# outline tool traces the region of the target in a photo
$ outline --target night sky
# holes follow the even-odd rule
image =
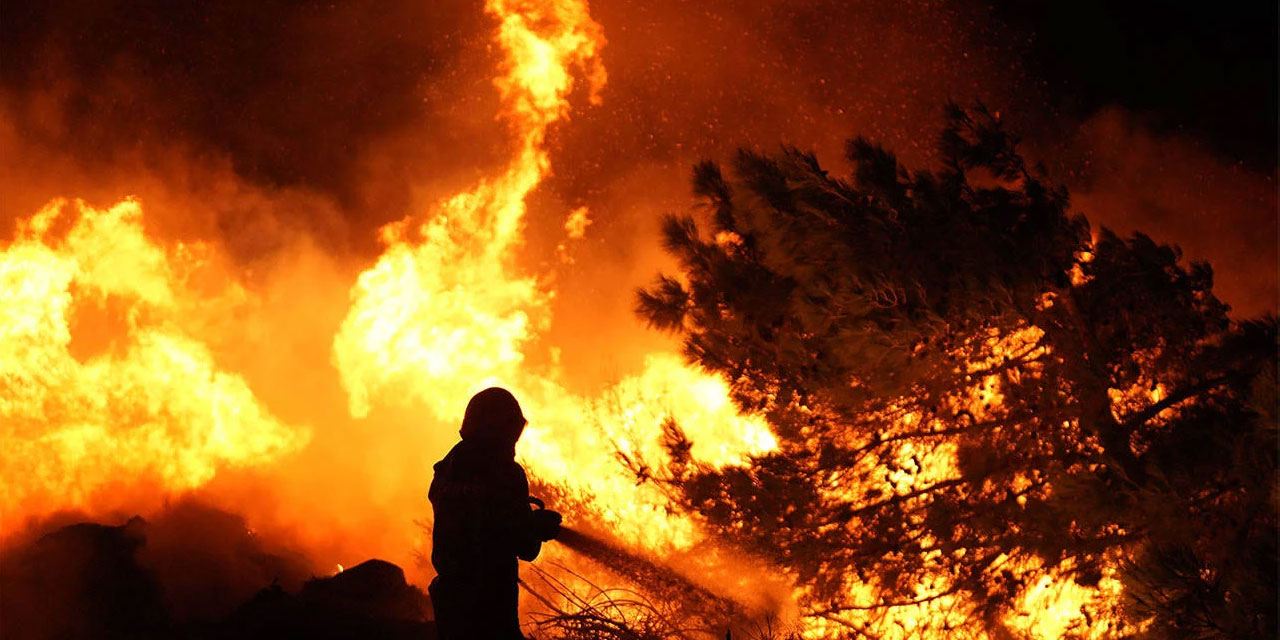
[[[1229,3],[1141,0],[1118,2],[1083,0],[1076,2],[1027,2],[996,0],[995,15],[1031,35],[1030,50],[1055,106],[1067,114],[1081,118],[1111,103],[1142,113],[1155,130],[1186,132],[1213,145],[1220,152],[1264,172],[1275,172],[1277,154],[1277,3],[1253,0]]]

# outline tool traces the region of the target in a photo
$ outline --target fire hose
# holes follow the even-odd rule
[[[741,607],[736,602],[718,595],[690,581],[672,568],[594,536],[563,525],[563,517],[557,512],[546,508],[545,503],[538,498],[530,497],[530,502],[534,507],[534,534],[543,542],[554,540],[569,549],[596,562],[610,571],[625,577],[650,593],[661,594],[687,602],[696,601],[705,610],[728,618]]]

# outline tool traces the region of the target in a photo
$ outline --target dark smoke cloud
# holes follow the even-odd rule
[[[308,232],[328,251],[352,250],[365,261],[377,251],[374,228],[424,202],[467,186],[502,161],[503,137],[491,81],[496,55],[488,45],[493,24],[477,2],[163,2],[8,1],[0,25],[0,137],[0,197],[6,204],[0,222],[28,214],[51,196],[92,193],[109,200],[131,193],[170,204],[147,212],[224,240],[240,258],[274,251],[290,236]],[[527,260],[538,270],[557,269],[557,317],[580,314],[585,322],[557,323],[567,365],[596,360],[616,341],[606,330],[583,337],[577,327],[632,325],[629,296],[616,294],[646,281],[663,259],[656,245],[658,215],[688,207],[687,170],[698,159],[726,159],[737,146],[813,148],[831,169],[841,170],[840,149],[847,136],[864,134],[896,150],[910,166],[928,165],[945,100],[986,102],[1024,135],[1035,158],[1055,167],[1077,157],[1110,94],[1093,90],[1088,104],[1070,102],[1074,85],[1094,77],[1087,64],[1074,76],[1046,64],[1041,53],[1063,30],[1040,37],[1009,8],[974,2],[712,0],[705,2],[609,0],[591,4],[609,42],[602,53],[610,78],[601,107],[589,107],[579,91],[571,120],[552,131],[554,177],[534,197]],[[1162,196],[1157,183],[1134,174],[1150,164],[1127,153],[1110,174],[1059,172],[1095,222],[1124,229],[1142,228],[1217,265],[1221,292],[1242,312],[1274,308],[1274,252],[1248,245],[1257,259],[1239,260],[1238,229],[1265,228],[1273,214],[1263,206],[1232,206],[1230,181],[1200,180],[1211,207]],[[594,224],[574,249],[577,265],[556,265],[565,212],[581,204],[590,207]],[[1192,163],[1256,186],[1269,172],[1234,167],[1210,146],[1196,152]],[[1140,103],[1129,128],[1165,138],[1166,118]],[[1108,183],[1123,184],[1132,198],[1096,198]],[[1178,26],[1177,11],[1158,24]],[[598,363],[585,376],[598,378]]]
[[[107,629],[128,631],[131,637],[151,637],[174,621],[211,620],[224,617],[265,587],[273,584],[295,591],[312,575],[310,562],[277,540],[268,540],[249,529],[241,517],[186,497],[156,513],[141,517],[100,518],[96,523],[76,514],[62,513],[35,524],[29,530],[10,539],[0,555],[0,587],[5,595],[5,614],[0,630],[6,638],[99,637]]]
[[[427,621],[429,601],[425,593],[407,583],[401,567],[376,559],[314,577],[308,559],[288,549],[279,536],[263,535],[249,528],[242,517],[187,496],[149,516],[88,519],[65,513],[36,524],[0,550],[0,591],[5,599],[0,634],[7,640],[46,640],[50,638],[130,638],[135,640],[189,638],[250,640],[258,638],[434,638],[433,624]]]
[[[1074,136],[1046,153],[1052,175],[1072,187],[1072,204],[1094,222],[1124,234],[1143,232],[1159,240],[1178,244],[1187,260],[1209,261],[1215,270],[1215,294],[1232,305],[1237,317],[1251,317],[1280,310],[1280,290],[1277,286],[1278,245],[1277,192],[1274,178],[1250,169],[1244,162],[1231,162],[1205,142],[1191,136],[1156,132],[1143,118],[1118,107],[1105,108],[1080,125]]]
[[[18,135],[5,154],[25,157],[27,166],[66,160],[89,182],[118,182],[123,174],[149,172],[162,177],[225,162],[236,177],[252,187],[313,192],[333,201],[363,238],[370,227],[398,216],[409,197],[409,166],[422,174],[427,166],[448,175],[447,156],[458,162],[480,162],[484,129],[492,126],[491,92],[482,73],[487,22],[472,3],[231,1],[225,2],[94,2],[13,0],[5,3],[0,28],[0,114]],[[49,187],[33,195],[29,186],[11,205],[61,195]],[[275,214],[306,218],[305,212]]]
[[[29,133],[29,141],[53,146],[74,144],[86,161],[110,161],[113,154],[130,147],[185,142],[200,150],[230,155],[237,171],[246,178],[280,186],[307,185],[347,194],[355,157],[369,141],[421,117],[424,80],[452,60],[448,39],[432,39],[430,26],[441,19],[424,12],[380,3],[347,4],[340,8],[319,2],[151,2],[7,2],[0,28],[0,55],[7,61],[0,76],[10,100],[28,107],[15,110],[19,126]]]
[[[1008,106],[1033,106],[1022,99],[1024,79],[1009,47],[984,30],[985,12],[960,3],[845,2],[709,1],[695,4],[661,0],[654,2],[605,2],[592,7],[610,42],[602,55],[611,77],[601,108],[586,110],[562,130],[560,183],[571,193],[589,193],[640,164],[655,162],[674,165],[682,182],[691,162],[728,153],[743,145],[773,149],[784,142],[814,149],[837,155],[846,137],[856,132],[877,139],[915,163],[930,158],[943,104],[949,99],[967,103],[981,99]],[[619,149],[627,150],[626,162],[611,160]]]
[[[312,573],[312,562],[303,555],[249,528],[243,517],[191,499],[184,499],[170,506],[152,518],[145,528],[145,543],[138,553],[138,564],[154,573],[162,587],[170,611],[178,619],[211,619],[225,615],[265,586],[276,584],[288,590],[297,590]]]

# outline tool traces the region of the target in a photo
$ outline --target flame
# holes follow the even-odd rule
[[[443,424],[458,424],[465,399],[486,386],[505,385],[519,396],[531,423],[520,443],[520,457],[539,479],[574,488],[598,498],[604,522],[653,546],[688,547],[697,539],[691,523],[667,516],[657,491],[640,488],[615,465],[611,448],[657,455],[654,434],[637,435],[673,414],[691,425],[695,452],[720,465],[774,447],[772,436],[761,419],[737,416],[723,381],[683,365],[674,354],[654,354],[642,373],[620,380],[597,400],[569,392],[556,372],[554,351],[537,352],[540,337],[551,326],[550,304],[555,292],[514,265],[521,242],[527,198],[551,169],[544,142],[550,126],[567,117],[575,67],[586,73],[591,103],[596,102],[606,77],[597,55],[604,42],[600,26],[590,18],[585,2],[567,1],[543,3],[491,0],[485,9],[500,22],[496,42],[504,53],[503,74],[494,82],[504,102],[501,117],[514,134],[511,160],[500,175],[444,200],[423,216],[410,216],[381,229],[385,250],[375,265],[360,275],[352,293],[352,306],[334,341],[334,361],[349,397],[350,412],[357,418],[367,417],[375,405],[424,407]],[[565,227],[569,238],[581,238],[589,222],[585,207],[569,213]],[[552,365],[536,367],[539,358]]]
[[[1072,567],[1069,562],[1047,570],[1037,566],[1025,568],[1040,574],[1039,578],[1025,588],[1017,599],[1014,609],[1005,616],[1003,622],[1011,629],[1033,638],[1060,638],[1068,635],[1093,640],[1112,637],[1120,631],[1105,610],[1119,600],[1123,588],[1113,564],[1105,568],[1101,579],[1096,587],[1087,587],[1078,584],[1064,572]]]
[[[424,223],[413,215],[380,230],[386,249],[375,266],[360,275],[352,294],[353,305],[334,342],[334,360],[350,398],[352,415],[367,416],[374,393],[408,394],[401,399],[424,401],[439,416],[456,416],[457,399],[500,377],[510,378],[525,360],[523,350],[535,332],[547,329],[550,293],[541,289],[534,277],[516,273],[512,264],[526,210],[525,199],[548,173],[551,164],[543,144],[549,127],[569,113],[568,95],[575,85],[569,67],[588,67],[592,96],[597,96],[606,76],[596,56],[604,42],[599,25],[592,21],[583,2],[532,3],[491,0],[484,8],[499,20],[497,43],[505,53],[504,72],[495,82],[505,105],[503,117],[517,137],[511,161],[502,174],[443,201]]]
[[[591,223],[587,207],[583,206],[572,211],[566,221],[564,227],[570,239],[580,239],[585,236],[586,230]]]
[[[219,369],[208,346],[193,334],[192,321],[244,304],[247,294],[236,282],[222,280],[220,290],[202,293],[194,287],[210,266],[208,246],[181,244],[166,249],[145,236],[139,202],[128,199],[108,209],[96,209],[84,203],[57,200],[19,224],[15,240],[0,252],[0,359],[0,442],[6,453],[0,463],[0,521],[13,522],[13,517],[58,508],[94,506],[116,499],[106,490],[123,479],[153,479],[169,490],[189,489],[206,483],[220,466],[263,464],[305,444],[308,432],[282,424],[267,411],[240,376]],[[121,325],[114,341],[86,354],[77,337],[111,334],[110,322]]]

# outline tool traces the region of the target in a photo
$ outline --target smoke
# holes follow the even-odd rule
[[[73,513],[32,525],[0,553],[0,593],[4,593],[4,616],[0,617],[0,636],[14,640],[74,637],[201,638],[332,637],[337,629],[342,637],[432,637],[425,593],[406,583],[403,571],[391,564],[374,559],[346,569],[319,571],[280,532],[266,532],[249,527],[243,518],[193,498],[185,498],[144,516],[100,518],[121,525],[63,521]]]
[[[0,150],[4,160],[0,223],[29,214],[53,196],[75,195],[105,205],[131,193],[158,205],[165,192],[205,206],[149,207],[192,236],[222,239],[238,259],[253,260],[306,233],[324,251],[370,258],[377,249],[374,228],[437,196],[454,192],[501,161],[503,142],[487,44],[492,26],[474,3],[246,2],[182,5],[155,0],[141,3],[10,2],[0,31]],[[1078,126],[1057,124],[1035,75],[1023,63],[1023,34],[1008,30],[976,3],[829,2],[614,2],[591,6],[609,41],[602,55],[611,78],[597,109],[578,103],[572,121],[554,132],[556,173],[536,197],[525,260],[536,267],[554,264],[554,232],[567,211],[586,204],[595,219],[574,265],[557,270],[559,281],[577,293],[601,289],[599,281],[639,283],[660,260],[652,251],[656,213],[687,207],[687,168],[702,158],[725,158],[739,145],[773,147],[782,142],[816,150],[828,165],[838,167],[843,139],[857,132],[881,141],[914,166],[929,161],[942,102],[982,100],[1002,110],[1033,145],[1046,147],[1045,164],[1055,164],[1055,151],[1091,133],[1110,110]],[[1231,206],[1221,214],[1158,203],[1176,221],[1164,239],[1186,245],[1232,246],[1235,230],[1275,218]],[[1117,164],[1115,178],[1133,197],[1093,202],[1098,219],[1146,221],[1150,213],[1131,214],[1168,191],[1146,180],[1142,161]],[[1216,249],[1203,255],[1219,264],[1220,281],[1237,309],[1274,308],[1249,297],[1262,286],[1230,287],[1229,280],[1258,280],[1271,270]],[[629,296],[609,296],[603,306],[575,304],[581,296],[561,295],[556,317],[581,313],[630,330]],[[590,368],[600,345],[589,339],[580,349],[566,341],[564,357],[573,372]],[[1202,186],[1199,197],[1231,203],[1234,186],[1186,169]],[[1214,174],[1246,171],[1198,148],[1192,161]],[[244,191],[270,194],[267,203],[243,202]],[[638,356],[623,357],[607,366],[634,367]]]
[[[150,202],[173,194],[200,206],[178,208],[165,218],[174,227],[203,238],[223,240],[239,258],[251,260],[284,245],[301,231],[330,252],[357,246],[365,257],[376,249],[372,228],[400,216],[422,193],[471,179],[502,147],[492,134],[496,98],[488,84],[487,23],[470,3],[394,3],[242,2],[181,4],[162,2],[80,4],[80,2],[8,2],[0,29],[0,143],[5,165],[3,223],[30,212],[54,196],[76,195],[104,205],[130,193]],[[244,192],[266,195],[267,203],[242,202]]]
[[[106,517],[120,525],[83,524],[77,514],[63,513],[33,524],[13,537],[0,553],[0,588],[5,594],[4,629],[7,637],[56,637],[66,633],[79,637],[97,637],[104,629],[127,630],[140,637],[149,637],[174,621],[209,621],[226,616],[260,590],[272,584],[295,591],[313,574],[310,560],[281,544],[279,536],[269,541],[247,526],[242,518],[194,499],[183,499],[144,517]]]
[[[1179,244],[1187,260],[1208,261],[1215,270],[1215,293],[1232,306],[1236,317],[1248,317],[1280,311],[1280,265],[1277,253],[1277,187],[1274,176],[1262,174],[1240,162],[1233,162],[1189,136],[1156,133],[1136,115],[1118,107],[1104,108],[1080,125],[1072,137],[1047,154],[1051,173],[1071,188],[1073,208],[1085,213],[1096,226],[1107,226],[1122,234],[1141,231],[1160,241]]]

